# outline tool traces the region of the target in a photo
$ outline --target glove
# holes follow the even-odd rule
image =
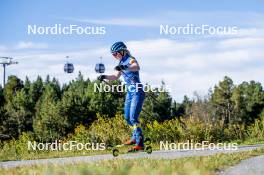
[[[126,65],[119,65],[115,67],[115,70],[119,71],[124,70],[125,70],[129,67]]]
[[[100,75],[97,79],[100,81],[104,81],[102,80],[106,79],[106,75]]]

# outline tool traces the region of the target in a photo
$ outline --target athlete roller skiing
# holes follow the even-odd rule
[[[115,73],[112,75],[101,75],[97,78],[101,81],[105,79],[110,80],[116,80],[122,75],[125,81],[127,87],[127,91],[124,108],[124,116],[127,123],[133,129],[132,136],[129,140],[124,143],[126,145],[134,145],[129,152],[144,150],[144,140],[142,130],[139,125],[139,115],[142,109],[143,104],[145,97],[145,93],[143,90],[143,86],[140,81],[139,74],[140,67],[137,61],[130,53],[126,45],[122,42],[115,42],[111,48],[111,52],[114,58],[120,62],[115,68]]]

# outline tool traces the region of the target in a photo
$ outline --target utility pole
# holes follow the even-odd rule
[[[8,66],[12,64],[18,64],[18,62],[15,62],[11,60],[14,58],[8,57],[0,57],[0,59],[2,59],[0,62],[1,65],[2,63],[3,67],[3,89],[5,85],[6,73],[6,66]]]

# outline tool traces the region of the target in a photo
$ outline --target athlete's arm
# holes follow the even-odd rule
[[[140,69],[140,68],[137,62],[133,62],[129,67],[128,69],[131,71],[139,71]]]
[[[106,78],[108,80],[115,80],[119,79],[120,75],[121,77],[121,72],[119,71],[115,71],[115,73],[111,75],[106,75],[105,79]]]

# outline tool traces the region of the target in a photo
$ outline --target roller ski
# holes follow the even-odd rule
[[[144,145],[142,146],[138,145],[134,145],[136,144],[136,141],[132,140],[133,141],[129,141],[123,144],[114,146],[112,150],[112,153],[114,157],[116,157],[120,154],[129,153],[146,152],[147,154],[151,154],[152,152],[151,140],[148,138],[147,137],[144,141]],[[127,150],[129,151],[123,152],[119,149],[123,147],[132,147]]]

